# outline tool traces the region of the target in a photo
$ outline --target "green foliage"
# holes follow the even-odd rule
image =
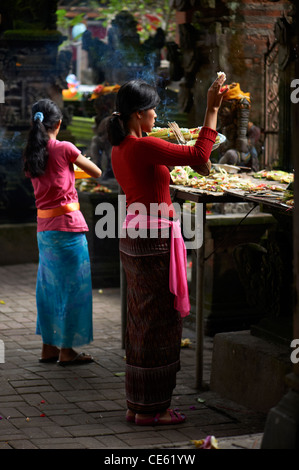
[[[143,40],[147,38],[150,33],[156,28],[159,27],[163,29],[166,35],[173,32],[175,27],[174,18],[174,10],[171,8],[169,0],[145,0],[141,3],[140,0],[111,0],[108,2],[105,0],[98,0],[101,12],[98,19],[101,19],[104,26],[108,26],[115,16],[122,11],[126,10],[133,15],[138,23],[138,32]],[[152,22],[146,15],[152,15],[157,17],[157,21]]]
[[[146,0],[142,2],[139,0],[89,0],[88,5],[99,13],[98,19],[104,27],[108,27],[117,14],[123,11],[127,11],[133,15],[138,25],[137,29],[141,42],[149,38],[154,33],[158,27],[162,28],[166,36],[169,35],[168,41],[172,39],[175,31],[174,10],[170,5],[170,0]],[[57,27],[67,34],[72,27],[80,23],[84,23],[84,13],[79,14],[71,19],[67,17],[67,10],[64,8],[60,8],[56,11],[57,21]],[[68,46],[72,40],[71,38],[62,44],[61,48]]]
[[[68,36],[69,29],[79,24],[84,22],[84,18],[85,14],[84,13],[78,14],[73,18],[71,18],[71,19],[67,17],[67,10],[61,8],[56,11],[57,23],[57,27],[62,29]],[[70,38],[66,40],[61,44],[60,49],[62,49],[70,45],[73,39],[73,38]],[[81,34],[73,40],[78,40],[82,34]]]
[[[67,11],[64,9],[59,9],[56,11],[57,19],[57,26],[63,28],[68,29],[66,28],[72,27],[83,22],[84,18],[84,13],[76,15],[75,17],[71,19],[67,18]]]

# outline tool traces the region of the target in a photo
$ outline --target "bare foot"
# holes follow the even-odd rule
[[[140,414],[136,414],[135,419],[135,423],[139,425],[160,425],[177,424],[185,422],[185,415],[171,409],[166,410],[166,411],[158,413],[154,415]]]
[[[45,344],[43,344],[42,347],[41,358],[42,360],[55,359],[55,358],[57,359],[59,355],[59,348],[56,347],[56,346]]]

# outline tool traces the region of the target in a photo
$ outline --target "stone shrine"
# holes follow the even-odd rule
[[[58,53],[58,47],[64,38],[56,28],[56,15],[57,1],[26,2],[21,0],[8,1],[2,0],[0,7],[0,78],[4,85],[4,99],[1,106],[0,121],[0,179],[1,183],[0,202],[0,210],[5,219],[14,220],[30,219],[34,203],[30,181],[24,178],[22,160],[22,150],[27,132],[30,126],[31,108],[34,102],[41,98],[50,98],[63,108],[62,95],[62,89],[66,87],[65,78],[68,74],[70,57],[67,52]]]

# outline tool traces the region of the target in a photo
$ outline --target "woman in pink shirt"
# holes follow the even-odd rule
[[[71,142],[59,142],[56,138],[60,128],[62,117],[61,111],[54,102],[48,99],[42,99],[32,106],[32,125],[24,152],[24,167],[26,175],[31,178],[35,196],[37,211],[37,237],[39,252],[39,263],[36,288],[37,316],[37,324],[36,333],[41,335],[43,344],[40,362],[57,362],[61,365],[80,364],[93,361],[91,356],[76,352],[73,348],[91,343],[93,338],[92,325],[92,291],[89,253],[85,233],[88,227],[80,210],[77,192],[75,188],[74,163],[92,177],[101,177],[101,170],[84,156]]]

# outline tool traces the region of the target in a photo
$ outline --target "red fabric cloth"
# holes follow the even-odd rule
[[[166,203],[170,211],[161,211],[161,216],[171,217],[175,217],[175,212],[172,203],[169,189],[170,179],[170,174],[168,166],[194,166],[208,161],[215,140],[218,133],[212,129],[207,127],[203,127],[194,146],[183,146],[168,142],[158,138],[149,136],[141,138],[129,135],[124,140],[119,146],[113,147],[111,158],[114,174],[126,196],[127,207],[134,203],[142,203],[146,207],[148,216],[150,213],[150,204],[155,203],[159,204]]]
[[[73,164],[81,152],[76,146],[69,142],[50,139],[48,142],[48,150],[49,156],[45,173],[40,177],[31,179],[34,190],[37,209],[49,209],[61,206],[69,203],[78,202],[78,194],[74,186],[75,180]],[[78,210],[60,216],[49,218],[41,218],[37,217],[37,231],[55,230],[62,231],[72,231],[77,232],[88,231],[88,227],[82,213]]]

